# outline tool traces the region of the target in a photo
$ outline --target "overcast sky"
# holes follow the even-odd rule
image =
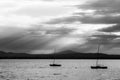
[[[0,0],[0,50],[6,51],[21,52],[28,52],[33,54],[50,53],[55,49],[58,51],[69,50],[77,51],[82,52],[96,52],[97,50],[98,43],[102,44],[101,45],[101,49],[100,51],[105,53],[112,54],[120,54],[120,0]]]

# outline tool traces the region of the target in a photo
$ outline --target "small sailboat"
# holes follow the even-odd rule
[[[54,58],[53,63],[48,66],[55,67],[59,67],[63,65],[55,63],[55,55]],[[55,49],[54,51],[54,56],[55,54]]]
[[[99,54],[100,48],[100,42],[98,45],[97,56],[96,65],[95,66],[91,66],[91,69],[107,69],[109,67],[102,65],[100,65],[99,62],[99,56],[100,52]]]

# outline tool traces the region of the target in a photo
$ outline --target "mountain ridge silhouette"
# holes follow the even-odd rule
[[[0,51],[0,59],[55,59],[53,58],[58,59],[98,59],[96,58],[103,59],[120,59],[120,55],[117,55],[113,54],[115,55],[111,54],[99,53],[100,54],[94,53],[85,53],[77,52],[70,50],[65,50],[67,51],[63,51],[50,54],[36,54],[22,53],[18,53],[10,52]]]

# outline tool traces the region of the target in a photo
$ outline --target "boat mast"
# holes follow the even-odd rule
[[[96,67],[98,64],[99,58],[100,48],[101,44],[100,46],[100,40],[98,40],[98,47],[97,52],[97,56]]]
[[[55,52],[56,52],[54,48],[54,53],[53,54],[54,58],[53,56],[54,60],[53,58],[53,64],[55,64]]]

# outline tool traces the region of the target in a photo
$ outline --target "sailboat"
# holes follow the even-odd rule
[[[48,66],[59,67],[62,65],[60,64],[56,64],[55,61],[55,56],[54,56],[53,63]],[[54,51],[54,55],[55,55],[55,49]]]
[[[96,66],[91,66],[91,69],[107,69],[109,67],[102,65],[100,65],[99,62],[99,56],[100,52],[99,54],[100,48],[100,42],[98,45],[97,55]]]

